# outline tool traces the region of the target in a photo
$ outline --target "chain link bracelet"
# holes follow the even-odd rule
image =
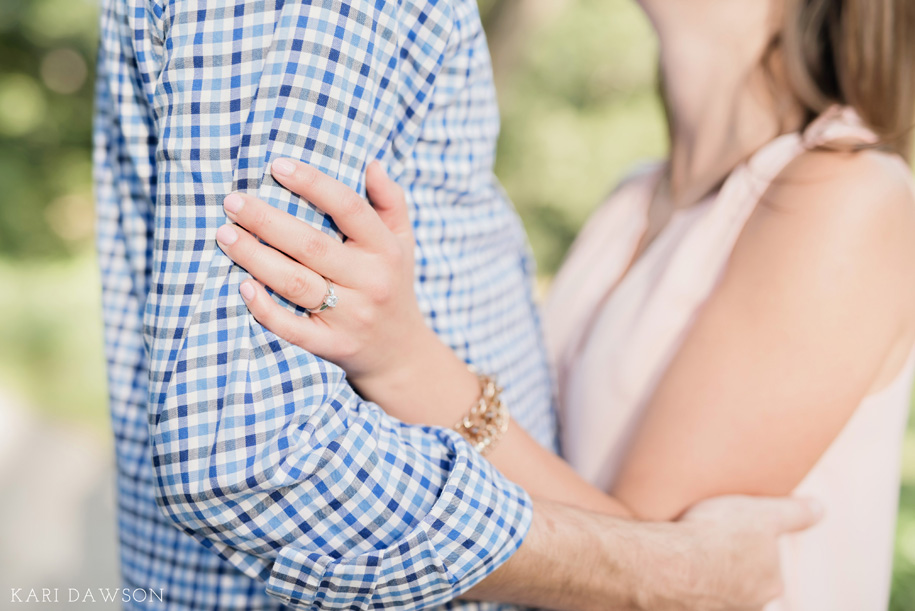
[[[470,367],[470,369],[478,378],[481,390],[480,398],[470,409],[467,415],[454,425],[455,430],[465,437],[480,454],[484,455],[495,446],[508,430],[510,415],[507,407],[501,398],[502,388],[498,386],[494,377],[489,375],[483,374]]]

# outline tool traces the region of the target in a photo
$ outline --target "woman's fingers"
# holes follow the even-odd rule
[[[329,327],[315,317],[301,316],[283,307],[273,300],[263,287],[255,281],[247,280],[240,285],[240,292],[250,312],[261,325],[276,335],[320,357],[330,359],[334,355],[327,350],[332,347]]]
[[[228,217],[278,250],[301,262],[320,274],[343,284],[347,284],[350,268],[348,255],[342,243],[333,237],[270,205],[254,197],[240,193],[232,193],[224,199],[224,208]]]
[[[260,242],[252,235],[240,227],[228,224],[219,228],[216,235],[217,242],[225,253],[236,263],[249,272],[253,277],[290,301],[304,308],[316,308],[322,304],[326,290],[326,283],[321,275],[268,246]]]
[[[365,243],[373,243],[384,229],[383,224],[369,203],[350,188],[306,164],[298,161],[283,158],[274,160],[271,165],[271,171],[274,177],[287,188],[303,197],[330,216],[341,231],[353,241]]]
[[[404,193],[398,184],[389,178],[380,162],[374,161],[367,168],[366,184],[367,194],[372,205],[381,219],[392,232],[399,235],[412,232],[412,224],[409,218],[408,210]]]

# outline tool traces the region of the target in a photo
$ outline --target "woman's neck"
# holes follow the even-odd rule
[[[644,4],[659,34],[661,75],[667,106],[671,142],[668,190],[671,202],[676,207],[688,206],[698,201],[722,182],[735,166],[777,135],[799,128],[801,122],[801,112],[792,108],[779,108],[775,95],[781,75],[775,57],[765,68],[767,49],[777,27],[773,19],[773,2],[735,2],[731,0],[659,0]]]

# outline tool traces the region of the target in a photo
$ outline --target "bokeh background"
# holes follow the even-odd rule
[[[106,405],[98,274],[92,248],[93,216],[90,151],[93,67],[97,33],[97,0],[0,0],[0,499],[0,607],[9,604],[8,587],[117,587],[112,480],[113,460]],[[650,29],[632,0],[478,0],[489,35],[503,116],[497,172],[525,221],[545,283],[555,270],[582,223],[622,174],[637,161],[662,155],[665,149],[664,119],[654,86],[656,47]],[[907,439],[897,542],[892,611],[915,610],[915,432],[912,428]]]

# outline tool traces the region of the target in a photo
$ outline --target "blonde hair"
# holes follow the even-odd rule
[[[835,103],[853,107],[862,119],[880,138],[880,146],[910,160],[912,152],[912,129],[915,122],[915,0],[787,0],[786,25],[778,41],[792,93],[803,106],[809,122]]]

